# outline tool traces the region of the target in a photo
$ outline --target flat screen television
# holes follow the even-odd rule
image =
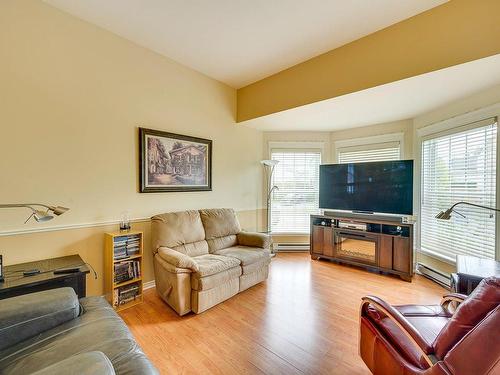
[[[369,162],[361,163],[337,164],[320,165],[320,174],[319,207],[323,209],[340,210],[347,210],[357,212],[381,213],[403,215],[412,215],[413,211],[413,160],[402,160],[398,161]]]

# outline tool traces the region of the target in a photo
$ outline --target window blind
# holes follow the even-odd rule
[[[475,127],[454,133],[435,137],[422,141],[421,200],[421,249],[448,260],[455,260],[457,254],[478,256],[484,258],[495,258],[495,237],[496,217],[491,211],[467,206],[458,206],[456,210],[464,216],[455,213],[449,221],[435,219],[435,215],[458,201],[464,201],[492,207],[496,207],[496,160],[497,124],[495,118],[476,123]]]
[[[354,163],[376,161],[381,161],[400,160],[400,142],[389,142],[391,143],[374,144],[357,147],[347,147],[339,149],[338,154],[338,159],[339,163]]]
[[[289,150],[273,149],[271,152],[271,159],[280,161],[275,167],[272,183],[280,189],[274,191],[271,198],[271,230],[275,233],[309,233],[310,229],[309,224],[311,214],[317,214],[319,211],[319,166],[321,162],[321,152],[318,150]]]

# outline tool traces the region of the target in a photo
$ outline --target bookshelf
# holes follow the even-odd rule
[[[138,304],[143,301],[143,263],[144,237],[143,232],[137,231],[130,231],[128,232],[114,232],[105,234],[105,289],[106,297],[115,310],[120,311]]]

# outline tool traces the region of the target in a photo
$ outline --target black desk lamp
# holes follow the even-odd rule
[[[451,214],[454,212],[464,217],[465,216],[456,211],[454,211],[454,208],[458,205],[462,204],[472,206],[489,210],[497,212],[500,212],[500,209],[490,207],[476,204],[463,201],[461,201],[454,204],[448,209],[446,211],[442,211],[435,216],[438,219],[444,220],[448,220],[451,218]]]

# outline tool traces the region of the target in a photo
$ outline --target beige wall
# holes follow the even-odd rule
[[[156,213],[193,208],[232,207],[239,211],[246,228],[253,229],[259,224],[255,209],[261,208],[262,172],[259,161],[262,155],[262,132],[235,124],[236,92],[231,88],[106,31],[68,15],[37,0],[5,0],[0,2],[0,127],[0,167],[1,173],[0,196],[2,202],[40,202],[63,205],[72,208],[69,212],[45,224],[23,223],[29,212],[21,209],[0,211],[0,254],[4,255],[6,264],[78,252],[98,270],[102,268],[103,232],[117,229],[115,224],[71,230],[74,225],[116,222],[123,210],[129,210],[132,218],[147,218]],[[213,192],[206,192],[141,194],[137,192],[138,170],[138,126],[213,139]],[[69,227],[65,230],[5,236],[10,233],[60,227]],[[100,293],[102,281],[95,283],[89,279],[91,294]],[[147,223],[137,223],[138,229],[149,231]],[[146,279],[152,279],[150,267],[146,267]]]

